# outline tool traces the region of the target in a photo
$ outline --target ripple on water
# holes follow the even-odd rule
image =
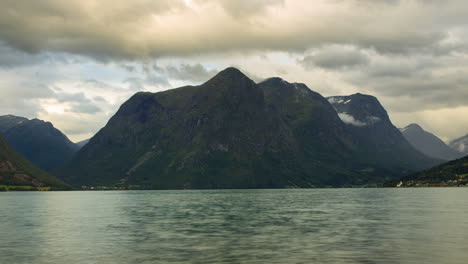
[[[202,191],[128,191],[94,192],[0,193],[0,263],[216,263],[465,263],[468,258],[468,189],[459,188],[435,189],[320,189],[298,190],[224,190]]]

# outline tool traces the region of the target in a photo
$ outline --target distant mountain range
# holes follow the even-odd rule
[[[326,98],[311,90],[304,84],[288,82],[279,78],[270,78],[257,84],[235,68],[228,68],[200,86],[188,86],[157,93],[137,93],[121,106],[119,110],[109,121],[58,173],[61,178],[75,185],[131,185],[159,189],[200,188],[270,188],[328,186],[348,186],[381,183],[390,179],[396,179],[410,172],[433,166],[441,161],[426,156],[415,150],[391,122],[385,110],[375,97],[360,94]]]
[[[50,122],[46,122],[38,119],[29,119],[22,117],[7,115],[5,116],[0,116],[0,133],[8,143],[21,155],[40,168],[49,172],[61,165],[66,161],[70,160],[79,147],[68,139],[64,134],[53,126]]]
[[[69,189],[69,187],[62,182],[49,175],[45,172],[38,168],[22,157],[8,145],[8,144],[0,135],[0,186],[0,190],[7,190],[8,186],[26,186],[34,188],[41,187],[51,187],[55,189]]]
[[[459,158],[463,156],[463,154],[453,149],[448,146],[440,139],[436,136],[424,130],[423,128],[416,124],[411,124],[401,129],[401,131],[405,138],[418,150],[430,157],[445,160],[453,160]]]

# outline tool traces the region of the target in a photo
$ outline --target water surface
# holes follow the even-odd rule
[[[422,188],[418,189],[319,189],[297,190],[223,190],[201,191],[148,191],[0,193],[0,263],[87,263],[309,263],[468,263],[468,188]]]

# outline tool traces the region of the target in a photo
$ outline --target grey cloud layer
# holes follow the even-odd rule
[[[394,54],[380,53],[372,49],[363,49],[355,46],[343,45],[332,45],[312,50],[310,54],[298,59],[298,63],[308,70],[320,69],[336,73],[339,78],[347,83],[359,88],[359,91],[373,94],[380,97],[399,98],[398,100],[392,100],[391,111],[407,112],[466,106],[468,95],[468,55],[456,51],[439,54],[428,53],[424,54],[419,53],[411,54]]]
[[[16,49],[32,53],[45,51],[66,52],[94,57],[101,60],[116,59],[138,59],[165,56],[183,56],[211,52],[269,50],[300,51],[326,44],[352,44],[360,47],[373,48],[381,52],[399,53],[418,52],[443,52],[443,44],[457,45],[457,43],[445,43],[453,37],[449,34],[451,30],[464,26],[468,19],[465,11],[468,7],[468,2],[459,0],[443,1],[406,0],[400,1],[337,0],[332,1],[318,0],[309,1],[293,0],[249,0],[235,1],[193,0],[189,1],[173,0],[139,0],[135,1],[103,0],[99,1],[91,0],[73,1],[47,0],[25,1],[0,0],[0,40]]]

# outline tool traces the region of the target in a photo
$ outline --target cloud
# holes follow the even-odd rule
[[[87,98],[84,93],[80,92],[81,93],[72,93],[60,92],[55,94],[54,98],[60,103],[69,103],[65,110],[66,112],[70,112],[86,114],[95,114],[101,112],[102,110],[97,104],[94,100]],[[101,104],[103,98],[98,98]]]
[[[359,127],[362,127],[368,125],[364,122],[360,122],[362,121],[357,120],[352,116],[346,113],[338,113],[338,115],[340,118],[344,123]]]
[[[350,68],[354,67],[368,64],[369,60],[366,54],[360,51],[353,47],[345,46],[330,46],[316,51],[311,55],[306,56],[298,62],[303,65],[306,69],[310,69],[314,67],[319,67],[327,69],[339,69]]]
[[[215,75],[219,71],[215,70],[209,70],[199,63],[193,65],[187,64],[182,64],[178,67],[172,66],[168,66],[165,70],[170,78],[181,80],[187,80],[202,83],[200,82],[204,82]]]
[[[72,104],[69,109],[68,107],[65,111],[68,112],[80,113],[89,114],[94,114],[98,113],[102,111],[98,106],[90,102],[85,102],[87,103]]]
[[[37,100],[53,96],[54,91],[48,87],[42,84],[33,82],[28,84],[20,82],[18,83],[13,81],[7,80],[0,80],[0,112],[4,114],[15,114],[22,115],[28,117],[34,116],[35,113],[41,109],[41,107]]]
[[[449,52],[442,54],[396,54],[380,53],[373,49],[359,49],[354,46],[345,46],[329,45],[313,51],[302,59],[298,59],[298,63],[308,71],[314,71],[318,69],[325,71],[324,78],[330,74],[355,87],[357,91],[374,95],[386,103],[386,107],[392,112],[409,112],[433,109],[434,110],[450,107],[457,107],[467,105],[468,91],[468,55]]]
[[[219,4],[224,8],[226,12],[235,17],[239,17],[244,18],[251,15],[265,12],[268,8],[277,6],[281,6],[285,4],[285,0],[238,0],[234,1],[228,0],[215,0],[211,2]],[[202,0],[198,2],[208,2],[211,0],[205,1]]]
[[[7,68],[15,67],[25,65],[36,64],[46,59],[44,55],[32,55],[5,45],[5,44],[0,43],[0,67]]]
[[[399,1],[315,0],[307,3],[297,0],[251,0],[233,1],[193,0],[189,1],[175,0],[100,1],[88,0],[68,2],[53,0],[38,0],[31,2],[3,0],[0,12],[0,41],[15,49],[34,54],[45,52],[63,52],[88,56],[102,61],[159,58],[169,56],[189,56],[237,51],[243,52],[268,51],[278,51],[299,52],[329,44],[354,45],[360,48],[372,48],[383,53],[440,52],[443,47],[454,48],[447,44],[459,28],[463,28],[468,19],[465,11],[468,3],[462,0],[442,1]]]
[[[430,55],[388,56],[373,54],[369,63],[354,70],[341,74],[341,78],[361,89],[362,92],[370,93],[385,101],[392,112],[406,112],[426,110],[432,109],[433,110],[450,107],[455,107],[467,105],[468,91],[468,64],[464,56],[447,55],[434,57]]]
[[[160,87],[164,89],[172,88],[171,81],[174,81],[178,83],[199,84],[204,82],[215,75],[220,70],[210,70],[201,64],[200,63],[190,64],[186,63],[176,64],[170,64],[162,66],[149,63],[151,64],[142,64],[139,70],[136,69],[139,67],[132,67],[131,73],[137,73],[137,75],[128,78],[124,80],[130,90],[139,91],[145,90],[146,86]]]

